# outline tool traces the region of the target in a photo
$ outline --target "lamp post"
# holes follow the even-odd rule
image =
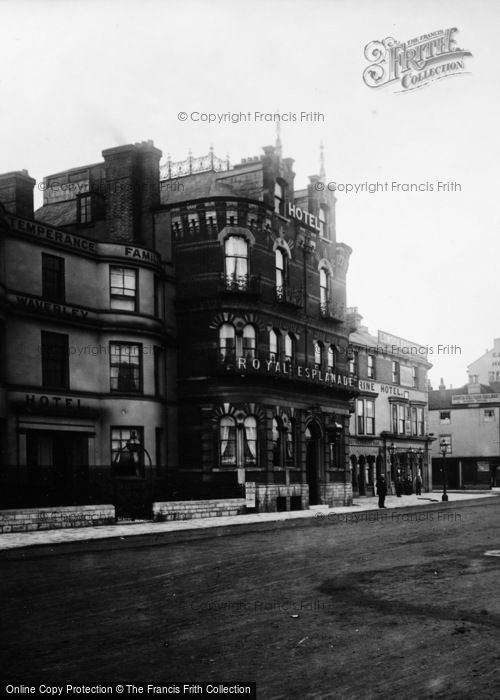
[[[130,437],[125,444],[126,449],[129,451],[132,460],[135,464],[139,464],[139,452],[142,451],[148,457],[150,469],[152,472],[152,460],[150,455],[146,448],[142,444],[138,438],[136,431],[131,431]]]
[[[389,451],[391,460],[391,481],[394,482],[395,480],[394,460],[395,446],[393,441],[389,447]]]
[[[442,455],[443,461],[443,487],[442,502],[448,502],[447,487],[447,471],[446,456],[448,452],[448,445],[446,441],[442,438],[440,445],[440,450]]]
[[[417,456],[417,471],[416,478],[420,477],[421,481],[420,484],[422,487],[424,481],[423,477],[424,471],[424,451],[422,448],[418,448],[416,452]],[[425,485],[424,488],[425,490]]]

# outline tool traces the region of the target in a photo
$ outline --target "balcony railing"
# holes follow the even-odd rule
[[[297,307],[302,307],[304,302],[304,298],[303,289],[299,288],[291,287],[287,285],[276,286],[276,299],[279,303]]]
[[[228,275],[222,272],[219,279],[219,289],[224,292],[235,293],[252,294],[256,295],[260,294],[261,288],[261,280],[260,275]]]
[[[346,309],[344,304],[337,303],[331,302],[321,302],[320,305],[320,314],[321,318],[342,322],[345,320],[345,313]]]

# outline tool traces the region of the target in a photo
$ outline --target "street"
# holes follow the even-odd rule
[[[500,550],[499,501],[495,498],[478,502],[441,504],[405,509],[338,514],[298,526],[170,544],[155,536],[0,551],[2,616],[2,675],[6,684],[77,683],[256,682],[259,700],[316,698],[491,698],[500,694],[500,600],[498,594],[500,556],[485,556],[486,551]]]

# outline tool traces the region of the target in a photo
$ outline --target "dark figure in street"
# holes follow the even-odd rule
[[[403,484],[401,476],[402,475],[398,472],[396,476],[395,483],[395,488],[397,497],[401,497],[403,492]]]
[[[416,477],[415,484],[416,491],[416,495],[421,496],[422,478],[419,472]]]
[[[378,480],[377,484],[378,504],[378,508],[385,508],[384,501],[385,503],[385,499],[387,492],[387,485],[385,479],[383,475],[381,475]]]

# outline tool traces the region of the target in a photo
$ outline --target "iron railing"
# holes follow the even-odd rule
[[[331,302],[321,302],[320,305],[320,314],[321,318],[342,322],[345,320],[346,309],[344,304],[337,303]]]
[[[228,275],[222,272],[219,278],[219,290],[223,292],[251,294],[260,295],[261,287],[261,279],[260,275]]]
[[[288,285],[276,286],[276,298],[279,304],[280,303],[286,304],[297,307],[302,307],[304,302],[304,294],[302,288],[298,288],[292,287]]]

